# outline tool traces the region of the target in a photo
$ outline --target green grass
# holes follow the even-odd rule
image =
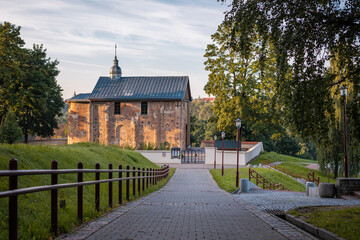
[[[281,154],[279,154],[275,152],[264,152],[266,153],[261,153],[261,154],[255,161],[250,164],[255,165],[257,165],[266,161],[271,162],[269,163],[276,162],[289,162],[306,163],[310,164],[313,163],[317,163],[316,161],[307,159],[299,158]]]
[[[278,165],[278,166],[285,169],[287,171],[292,171],[305,177],[306,177],[308,173],[314,171],[315,173],[315,178],[320,177],[320,182],[324,182],[327,183],[328,181],[328,175],[320,171],[307,168],[306,167],[306,166],[291,162],[285,162]],[[336,183],[336,179],[334,178],[332,173],[330,176],[330,183]]]
[[[329,206],[327,207],[309,207],[299,208],[292,211],[289,213],[300,218],[307,222],[312,224],[318,227],[323,228],[335,234],[348,240],[358,240],[360,235],[360,206],[353,207],[345,206]]]
[[[306,166],[310,164],[317,163],[317,162],[312,160],[299,158],[294,157],[276,153],[274,152],[270,152],[266,153],[262,153],[253,163],[250,164],[254,165],[258,165],[259,163],[263,163],[267,162],[271,163],[276,162],[282,162],[278,166],[284,169],[288,172],[292,172],[297,175],[301,175],[306,178],[307,174],[310,172],[314,171],[315,173],[315,178],[320,177],[320,182],[328,182],[328,178],[327,173],[322,172],[322,171],[310,169],[306,167]],[[336,180],[331,173],[330,178],[330,183],[334,183],[337,181]]]
[[[157,165],[151,162],[140,154],[130,150],[125,150],[115,146],[105,146],[96,144],[84,143],[79,144],[62,146],[36,146],[21,144],[12,145],[0,144],[0,169],[7,170],[9,159],[14,158],[18,159],[18,165],[19,169],[50,169],[51,161],[57,159],[59,169],[73,169],[77,167],[77,163],[81,161],[85,169],[88,168],[94,169],[96,163],[100,163],[102,169],[108,168],[108,164],[112,163],[114,168],[118,168],[121,163],[125,169],[127,165],[144,168],[160,168]],[[50,191],[30,194],[18,196],[18,219],[19,239],[47,239],[51,237],[50,228]],[[59,232],[62,233],[68,232],[81,223],[77,221],[77,188],[70,188],[64,189],[58,191],[59,201],[65,201],[66,205],[63,209],[59,208]],[[94,195],[94,185],[84,186],[84,220],[86,221],[99,216],[110,210],[108,206],[108,183],[103,183],[100,188],[100,214],[95,210]],[[2,198],[0,201],[0,239],[8,239],[8,198]],[[43,175],[41,176],[20,176],[18,182],[20,188],[50,184],[50,175]],[[75,182],[78,179],[76,174],[59,175],[59,183]],[[141,195],[144,196],[158,189],[164,185],[169,178],[161,182],[156,186],[151,187]],[[0,177],[0,191],[8,190],[8,177]],[[118,184],[114,182],[113,186],[114,206],[117,207],[118,197]],[[94,180],[94,173],[84,174],[84,181]],[[123,181],[123,200],[125,203],[125,181]],[[103,173],[100,178],[107,178],[109,173]],[[131,195],[130,201],[140,197]],[[171,169],[170,176],[174,173],[175,169]],[[112,177],[117,177],[118,173],[114,173]]]
[[[273,183],[281,183],[291,191],[305,191],[304,185],[285,175],[274,170],[263,168],[255,168],[254,170],[258,172],[261,175],[268,180]],[[236,169],[230,168],[224,170],[224,176],[221,175],[221,169],[214,169],[210,170],[210,172],[220,188],[221,188],[228,192],[233,192],[236,188],[236,181],[235,183],[236,175]],[[249,176],[248,171],[250,170],[247,168],[239,168],[239,178],[248,178]],[[254,179],[250,180],[255,183]]]

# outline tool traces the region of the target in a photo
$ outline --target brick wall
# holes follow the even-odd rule
[[[161,143],[168,142],[172,146],[184,147],[190,143],[190,115],[189,102],[173,101],[166,102],[154,101],[148,101],[148,114],[141,114],[141,102],[120,102],[120,114],[114,114],[114,102],[92,102],[91,104],[77,103],[69,103],[69,144],[79,142],[89,141],[109,145],[115,144],[122,146],[127,145],[133,147],[139,148],[140,143],[150,143],[157,146]],[[84,129],[88,129],[87,133]]]
[[[69,104],[68,115],[68,144],[71,144],[79,142],[86,142],[90,141],[90,103],[74,103],[70,102]]]
[[[360,178],[337,178],[336,180],[336,184],[337,196],[344,195],[349,195],[354,191],[360,191]]]

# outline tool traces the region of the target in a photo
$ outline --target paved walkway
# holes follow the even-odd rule
[[[314,239],[292,226],[255,208],[241,199],[236,198],[217,187],[207,169],[188,166],[184,168],[178,168],[171,180],[164,188],[139,200],[119,208],[103,218],[97,220],[81,228],[76,232],[62,238],[64,239],[177,239]]]
[[[291,192],[283,191],[261,190],[252,190],[248,193],[242,194],[235,194],[233,198],[241,199],[261,210],[270,209],[277,209],[286,211],[295,208],[305,206],[345,205],[360,205],[360,200],[347,200],[336,198],[330,198],[310,197],[306,196],[305,192]]]

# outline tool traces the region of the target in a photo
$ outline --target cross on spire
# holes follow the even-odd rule
[[[117,45],[115,43],[115,59],[117,56]]]

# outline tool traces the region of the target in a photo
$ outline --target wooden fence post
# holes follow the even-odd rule
[[[143,170],[142,175],[143,176],[142,183],[142,190],[144,193],[145,189],[145,168],[142,168],[142,172]]]
[[[57,236],[58,216],[58,189],[52,189],[51,192],[51,232],[56,236]],[[51,175],[51,185],[55,185],[58,184],[58,175],[53,173]],[[58,169],[58,164],[56,160],[53,160],[51,163],[51,169],[54,170]]]
[[[97,211],[100,211],[100,183],[96,183],[95,186],[95,207]],[[100,180],[100,172],[96,172],[95,175],[95,179],[96,181]],[[98,169],[100,169],[100,164],[98,163],[97,162],[95,168]]]
[[[147,175],[146,180],[146,187],[148,190],[149,184],[149,168],[146,168],[146,177]]]
[[[130,188],[129,190],[130,186],[130,179],[128,179],[126,181],[126,196],[128,203],[130,199]],[[127,178],[131,177],[130,176],[130,171],[129,173],[130,168],[131,167],[127,166],[127,170],[126,174]]]
[[[141,178],[140,180],[141,174],[141,170],[142,169],[138,168],[138,174],[137,174],[139,178],[138,179],[138,193],[140,197],[141,195],[141,185],[140,187],[141,183]]]
[[[18,222],[18,214],[17,216],[18,208],[18,203],[17,199],[18,199],[17,195],[13,196],[9,196],[9,240],[17,240],[18,230],[17,232]],[[18,177],[16,176],[9,176],[9,190],[13,190],[17,189],[18,185]],[[17,159],[13,158],[9,160],[9,170],[17,170],[18,168],[18,164]]]
[[[108,192],[109,197],[108,202],[109,200],[109,207],[112,208],[113,204],[113,183],[111,182],[110,181],[108,186],[109,194]],[[111,172],[110,171],[108,175],[110,180],[111,178],[112,180],[113,173]],[[112,170],[113,168],[113,166],[110,162],[109,166],[109,170]]]
[[[117,195],[119,195],[118,199],[118,203],[121,204],[122,204],[122,181],[123,180],[119,180],[119,190],[118,188],[119,194]],[[122,165],[119,165],[120,172],[119,173],[119,178],[121,179],[122,177]]]
[[[82,222],[83,220],[83,186],[78,186],[77,189],[77,204],[78,208],[77,215],[79,221]],[[77,177],[78,178],[77,181],[79,182],[83,182],[83,174],[82,172],[78,172]],[[79,162],[77,167],[78,167],[79,170],[84,168],[82,162]]]
[[[137,195],[136,194],[136,178],[135,180],[136,174],[136,169],[137,168],[133,167],[133,175],[132,173],[133,178],[133,182],[131,183],[133,183],[132,188],[133,192],[133,196]]]

